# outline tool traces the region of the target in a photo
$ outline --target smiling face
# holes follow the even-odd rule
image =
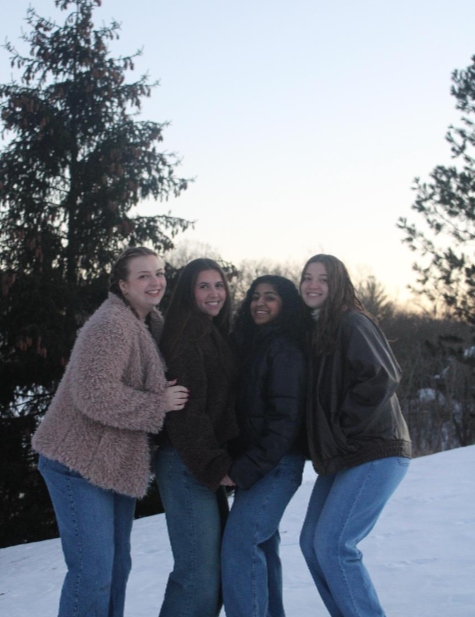
[[[120,280],[119,285],[123,295],[143,321],[154,306],[158,306],[162,298],[166,288],[166,280],[164,270],[164,264],[161,259],[153,255],[135,257],[129,260],[128,265],[128,275],[126,280]]]
[[[194,297],[197,308],[211,319],[217,316],[223,306],[226,299],[226,289],[221,275],[217,270],[212,269],[199,272],[196,281],[194,289]]]
[[[324,264],[320,262],[313,262],[308,264],[303,274],[303,278],[300,286],[301,296],[305,304],[312,309],[322,308],[327,299],[329,294],[328,277],[326,268]]]
[[[271,322],[279,315],[282,305],[282,299],[276,290],[274,286],[268,283],[259,283],[256,287],[252,295],[250,306],[251,317],[256,325],[263,325]]]

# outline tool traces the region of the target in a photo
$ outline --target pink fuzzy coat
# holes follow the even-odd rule
[[[165,414],[163,393],[166,387],[165,368],[153,339],[146,325],[136,317],[130,308],[117,296],[110,294],[108,298],[84,325],[77,338],[68,366],[53,400],[41,424],[33,437],[33,447],[44,456],[60,462],[78,472],[94,485],[133,497],[144,497],[149,483],[151,455],[149,433],[158,433],[162,426]],[[151,330],[156,341],[161,331],[163,318],[155,309],[151,314]]]

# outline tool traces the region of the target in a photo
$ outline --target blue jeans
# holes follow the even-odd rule
[[[157,482],[165,512],[167,525],[174,561],[174,567],[169,577],[159,617],[218,617],[221,607],[220,570],[220,553],[222,532],[228,512],[228,507],[226,493],[222,487],[216,492],[211,491],[196,481],[181,460],[176,450],[167,444],[159,448],[155,460],[155,470]]]
[[[407,472],[410,462],[408,458],[391,457],[373,461],[326,476],[318,476],[310,501],[300,540],[301,548],[320,595],[332,617],[386,617],[369,575],[362,561],[362,552],[356,547],[373,529],[385,505]]]
[[[279,524],[289,502],[301,484],[304,460],[300,455],[288,454],[282,458],[278,465],[248,490],[237,489],[234,501],[224,533],[222,552],[223,598],[227,617],[285,617],[282,596],[282,572],[279,550],[280,543]]]
[[[46,483],[55,511],[65,559],[68,570],[62,588],[58,617],[123,617],[124,611],[126,586],[131,567],[130,539],[135,507],[135,499],[96,487],[79,474],[60,463],[40,455],[38,468]]]

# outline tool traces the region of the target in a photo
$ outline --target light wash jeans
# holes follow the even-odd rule
[[[40,455],[38,468],[46,482],[55,511],[65,559],[68,570],[62,588],[58,617],[123,617],[124,611],[126,586],[131,567],[130,539],[135,507],[135,499],[94,486],[79,474],[60,463]]]
[[[278,465],[248,490],[237,489],[223,538],[222,557],[223,592],[225,609],[227,617],[285,617],[282,596],[282,569],[279,554],[280,539],[279,524],[286,508],[301,483],[304,464],[304,457],[294,454],[288,454],[282,458]]]
[[[216,493],[197,482],[181,460],[176,450],[169,445],[159,447],[155,460],[155,470],[157,482],[165,512],[169,536],[174,559],[174,567],[169,576],[164,599],[159,617],[218,617],[221,608],[220,563],[220,555],[222,532],[228,512],[227,496],[222,486]]]
[[[382,608],[368,572],[363,564],[361,552],[356,545],[368,535],[376,523],[385,505],[407,472],[410,462],[408,458],[391,457],[373,461],[326,476],[318,476],[310,501],[300,540],[301,548],[320,595],[332,617],[386,617]]]

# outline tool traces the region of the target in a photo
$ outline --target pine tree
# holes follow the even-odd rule
[[[365,309],[381,324],[391,320],[395,312],[395,307],[393,302],[389,300],[383,284],[372,275],[371,275],[357,285],[357,294]]]
[[[412,250],[420,253],[421,258],[414,268],[419,275],[415,289],[431,301],[434,307],[441,304],[446,313],[457,318],[453,329],[457,329],[457,321],[468,325],[473,332],[475,328],[475,128],[473,117],[475,110],[475,55],[471,63],[464,71],[453,71],[451,93],[456,98],[456,108],[462,112],[461,127],[450,126],[446,136],[454,159],[458,160],[458,165],[445,166],[439,165],[432,170],[428,184],[415,178],[416,199],[412,207],[423,218],[423,228],[419,227],[400,217],[398,225],[405,234],[404,240]],[[431,356],[444,360],[449,357],[451,362],[442,373],[443,381],[439,379],[452,395],[455,402],[451,409],[452,421],[461,446],[472,443],[475,436],[475,414],[474,393],[472,384],[474,360],[470,350],[463,351],[466,342],[450,333],[439,337],[438,342],[430,347]]]
[[[412,207],[423,219],[422,229],[404,218],[399,219],[398,226],[405,234],[404,242],[414,251],[419,252],[423,258],[414,267],[419,276],[416,288],[432,302],[442,301],[443,305],[464,321],[475,327],[475,262],[474,257],[475,233],[475,126],[472,118],[475,111],[475,55],[471,65],[465,70],[453,72],[451,94],[457,99],[456,108],[462,112],[461,127],[450,126],[446,138],[450,145],[453,158],[460,162],[459,166],[436,166],[430,174],[430,183],[421,182],[419,178],[415,178],[416,199]]]
[[[114,256],[127,245],[147,244],[165,250],[172,248],[175,234],[187,228],[190,222],[169,215],[139,216],[133,209],[142,200],[149,198],[162,201],[187,189],[187,181],[175,176],[177,157],[159,150],[166,124],[137,119],[143,97],[149,97],[154,86],[146,75],[129,84],[124,77],[140,52],[126,57],[112,57],[107,45],[118,36],[119,24],[95,28],[92,19],[94,9],[101,0],[54,0],[59,8],[68,12],[64,23],[60,25],[39,16],[33,8],[28,11],[29,32],[21,37],[29,46],[29,54],[21,55],[10,42],[6,46],[13,66],[22,72],[20,80],[0,86],[0,109],[5,135],[10,138],[0,155],[0,277],[1,283],[0,334],[0,447],[3,455],[0,470],[0,497],[6,518],[0,521],[0,545],[35,538],[29,519],[44,520],[37,510],[46,507],[37,497],[38,486],[28,439],[46,408],[62,374],[79,327],[105,297],[107,275]],[[10,523],[15,522],[16,536],[10,536]]]

